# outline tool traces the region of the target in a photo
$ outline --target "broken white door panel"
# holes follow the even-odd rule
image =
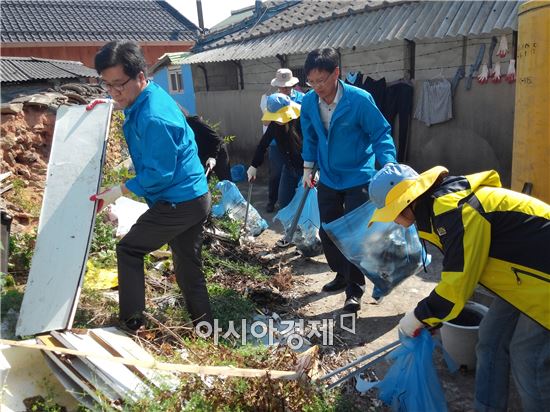
[[[110,361],[89,356],[81,358],[85,364],[92,368],[99,377],[119,394],[122,399],[128,399],[136,401],[152,394],[149,387],[125,365],[116,363]],[[101,356],[107,357],[113,356],[91,337],[87,335],[75,334],[69,331],[63,332],[52,331],[52,335],[66,347],[84,352],[92,353],[96,353]]]
[[[27,336],[58,329],[65,329],[71,326],[83,277],[87,255],[95,220],[95,204],[89,200],[90,195],[98,191],[109,128],[112,108],[112,104],[102,104],[87,112],[84,106],[63,106],[58,109],[37,235],[37,239],[25,292],[15,333],[20,336]]]
[[[72,380],[82,388],[79,392],[85,391],[94,399],[99,403],[102,403],[97,393],[101,393],[108,402],[112,404],[120,402],[120,398],[113,389],[109,386],[91,369],[78,357],[74,356],[65,356],[61,357],[55,352],[44,351],[44,355],[48,357],[52,361],[58,365]],[[64,347],[59,341],[51,336],[37,336],[37,341],[42,344],[52,347]]]
[[[93,391],[86,391],[83,387],[78,384],[76,380],[72,378],[70,374],[65,372],[65,370],[61,367],[62,363],[58,358],[54,362],[55,356],[51,353],[44,353],[45,361],[57,379],[64,387],[67,393],[73,396],[77,402],[91,410],[93,410],[98,404],[99,398],[96,399]]]
[[[52,373],[40,352],[36,350],[22,347],[0,345],[0,397],[1,403],[0,408],[1,412],[18,412],[27,410],[22,400],[31,397],[41,395],[45,397],[49,393],[58,405],[66,407],[68,411],[77,411],[78,403],[68,394]],[[25,342],[34,343],[33,339]]]
[[[145,361],[155,361],[154,357],[123,332],[114,327],[91,329],[88,333],[114,356],[123,357],[127,359],[133,359]],[[136,366],[131,367],[128,368],[134,368],[150,382],[161,389],[176,390],[179,386],[179,380],[177,376],[167,371],[154,370],[154,369]]]

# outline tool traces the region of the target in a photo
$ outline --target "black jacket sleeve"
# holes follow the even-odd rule
[[[217,158],[220,148],[223,143],[223,139],[209,126],[197,116],[190,116],[186,118],[188,123],[195,135],[195,140],[198,147],[198,153],[202,163],[204,163],[209,158]]]
[[[257,146],[255,153],[251,162],[251,165],[256,168],[262,165],[264,160],[265,154],[270,144],[275,137],[277,125],[272,121],[268,126],[265,132]]]

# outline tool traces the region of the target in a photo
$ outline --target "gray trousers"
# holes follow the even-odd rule
[[[195,199],[175,204],[159,201],[142,215],[118,244],[116,249],[118,265],[120,320],[125,321],[134,318],[141,318],[145,307],[145,291],[144,256],[168,243],[172,251],[177,283],[183,294],[187,309],[194,323],[205,321],[212,323],[213,319],[202,265],[201,253],[203,238],[203,225],[209,213],[211,204],[211,197],[209,193]]]

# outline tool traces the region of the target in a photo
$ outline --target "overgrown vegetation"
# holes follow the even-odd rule
[[[263,369],[292,370],[298,364],[298,355],[285,346],[268,347],[260,345],[242,344],[241,340],[231,337],[221,338],[216,346],[211,339],[199,338],[195,333],[182,296],[176,283],[171,256],[154,257],[148,256],[145,263],[146,275],[146,329],[139,337],[140,341],[154,356],[163,361],[178,363],[184,362]],[[124,411],[327,411],[352,410],[350,405],[345,405],[337,395],[325,392],[307,378],[293,381],[273,380],[268,377],[253,379],[181,375],[179,390],[157,391],[154,396],[136,403],[123,404]],[[227,234],[228,242],[220,241],[214,236],[206,236],[203,251],[203,262],[213,313],[222,331],[227,331],[231,320],[240,334],[241,320],[250,321],[256,313],[266,310],[264,305],[271,296],[268,286],[272,285],[279,291],[288,290],[292,284],[292,277],[289,271],[262,265],[253,249],[239,244],[241,224],[225,217],[221,219],[209,219],[206,226],[219,228]],[[74,322],[75,328],[91,328],[116,325],[118,316],[117,291],[94,290],[86,285],[82,290]],[[116,271],[116,250],[115,227],[104,212],[97,215],[89,259],[94,268]],[[12,235],[10,242],[10,273],[28,275],[36,233]],[[17,288],[17,277],[2,276],[2,317],[11,308],[19,309],[22,297],[21,290]],[[102,186],[107,187],[126,180],[132,176],[126,167],[116,168],[114,162],[106,162]],[[125,154],[127,150],[121,131],[122,118],[115,112],[111,128],[110,150],[116,147]],[[45,399],[35,399],[30,410],[57,411],[56,406]],[[209,182],[214,204],[219,201],[220,194],[215,188],[218,179],[212,178]],[[98,410],[113,410],[107,405],[101,405]],[[224,139],[231,142],[235,136],[228,136]]]

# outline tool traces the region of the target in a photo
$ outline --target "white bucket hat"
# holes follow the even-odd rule
[[[299,83],[299,79],[293,76],[292,70],[286,68],[282,68],[277,70],[275,78],[271,82],[271,86],[276,87],[292,87]]]

